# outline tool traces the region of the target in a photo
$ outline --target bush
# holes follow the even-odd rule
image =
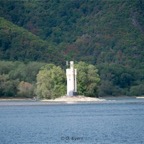
[[[21,81],[18,86],[18,90],[19,90],[17,95],[21,97],[28,97],[29,98],[34,96],[34,88],[32,84],[27,82]]]
[[[140,85],[132,86],[130,89],[130,95],[135,96],[139,96],[144,95],[144,84],[138,84]]]

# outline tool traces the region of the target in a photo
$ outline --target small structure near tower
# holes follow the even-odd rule
[[[77,94],[77,69],[74,69],[74,62],[72,61],[70,61],[70,68],[68,69],[66,69],[67,83],[67,96],[76,96]]]

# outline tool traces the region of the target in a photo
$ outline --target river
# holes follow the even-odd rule
[[[136,100],[132,99],[130,100],[123,100],[100,102],[96,103],[66,104],[50,104],[39,102],[25,102],[27,101],[21,102],[18,101],[14,102],[0,102],[0,144],[144,144],[144,99]]]

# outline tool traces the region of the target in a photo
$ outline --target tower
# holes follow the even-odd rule
[[[77,92],[77,69],[74,69],[74,62],[72,61],[70,61],[70,68],[68,69],[66,69],[67,83],[67,96],[75,96]]]

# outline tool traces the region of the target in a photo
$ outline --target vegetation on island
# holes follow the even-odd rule
[[[98,72],[98,70],[94,65],[88,64],[84,62],[81,62],[77,63],[75,67],[76,67],[77,71],[77,91],[79,95],[91,96],[95,97],[98,96],[98,87],[100,83],[100,78]]]
[[[65,70],[60,67],[53,64],[42,63],[36,62],[22,63],[24,62],[10,62],[0,61],[0,96],[3,97],[5,96],[10,97],[24,97],[31,98],[36,97],[42,99],[54,99],[61,96],[66,95],[66,77]],[[98,88],[100,80],[97,69],[94,65],[90,65],[83,62],[76,63],[76,67],[78,71],[78,80],[77,78],[78,86],[78,94],[80,95],[91,96],[93,97],[98,96]]]
[[[92,78],[90,87],[85,86],[79,87],[79,94],[98,96],[139,95],[144,95],[144,0],[66,0],[46,0],[42,1],[38,0],[0,0],[0,96],[21,96],[30,97],[36,93],[35,88],[38,87],[37,82],[39,74],[43,73],[47,68],[44,66],[54,64],[51,70],[59,68],[63,71],[65,70],[65,61],[73,60],[77,62],[83,61],[87,69],[83,69],[89,78],[88,73],[92,73]],[[82,74],[80,83],[88,83],[90,82],[85,80],[85,74]],[[93,68],[92,72],[88,70],[88,67]],[[78,66],[79,72],[82,66]],[[49,88],[54,90],[54,86]],[[58,97],[55,93],[53,97]],[[48,71],[47,75],[51,77]]]
[[[61,96],[66,94],[66,78],[64,70],[62,70],[62,68],[58,66],[56,66],[53,64],[50,64],[46,65],[42,68],[41,69],[38,74],[37,77],[36,89],[36,93],[39,98],[50,99],[54,99]]]

